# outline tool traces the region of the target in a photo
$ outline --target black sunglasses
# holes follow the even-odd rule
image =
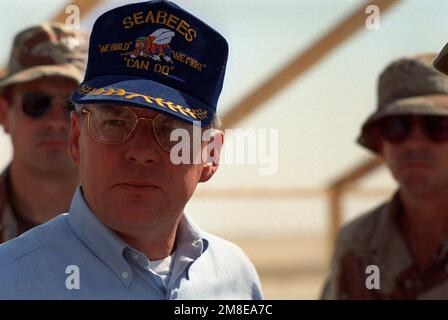
[[[395,116],[387,117],[378,121],[377,126],[379,133],[386,141],[397,144],[402,143],[408,139],[412,132],[412,131],[417,122],[425,136],[432,141],[438,143],[448,142],[448,117],[442,116],[418,116],[406,115],[404,116]]]
[[[49,110],[52,104],[53,97],[44,93],[38,92],[25,92],[22,97],[22,109],[25,114],[30,117],[37,119],[43,117]],[[67,118],[69,118],[70,112],[74,110],[74,105],[69,101],[69,97],[65,99],[62,99],[62,101]]]

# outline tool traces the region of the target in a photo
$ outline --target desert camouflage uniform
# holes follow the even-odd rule
[[[331,266],[331,272],[322,294],[322,299],[439,299],[448,298],[448,238],[444,241],[432,258],[431,264],[425,271],[421,270],[411,256],[397,221],[403,213],[402,205],[397,192],[392,200],[361,216],[342,228],[337,240]],[[365,273],[368,265],[375,265],[379,267],[380,282],[380,289],[367,289],[366,280],[373,273]]]

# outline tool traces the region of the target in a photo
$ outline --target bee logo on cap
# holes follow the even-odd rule
[[[174,32],[167,29],[162,28],[156,30],[148,36],[144,37],[140,37],[135,40],[135,50],[123,53],[122,55],[127,56],[134,59],[140,57],[150,58],[155,61],[159,61],[163,58],[166,62],[173,63],[173,52],[170,46],[171,40],[175,35]]]

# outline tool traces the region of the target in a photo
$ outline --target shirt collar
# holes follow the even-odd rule
[[[176,247],[179,251],[189,255],[192,260],[200,256],[206,249],[208,242],[204,233],[192,220],[190,216],[184,213],[179,225],[177,232],[176,243]]]
[[[373,231],[373,238],[371,242],[370,250],[376,251],[377,249],[386,247],[391,241],[397,239],[391,239],[398,235],[402,236],[397,225],[399,216],[403,213],[402,208],[401,201],[399,196],[399,192],[396,192],[388,203],[380,209],[381,211],[379,222],[376,227],[375,233]]]
[[[407,249],[399,224],[400,217],[404,214],[403,207],[398,190],[393,196],[389,203],[381,208],[380,218],[375,230],[373,233],[373,237],[370,249],[378,253],[382,252],[384,254],[393,254],[400,251],[408,253]],[[389,250],[383,250],[387,248]]]
[[[176,238],[176,254],[170,279],[167,286],[172,286],[185,271],[187,279],[189,278],[189,268],[193,262],[199,258],[206,250],[208,246],[208,240],[206,239],[206,235],[199,227],[195,225],[191,218],[185,213],[184,213],[179,225]]]
[[[11,164],[9,164],[0,175],[0,243],[9,240],[18,236],[18,223],[15,216],[10,199],[11,195],[11,183],[10,176]]]
[[[6,210],[7,198],[6,200],[7,192],[6,193],[7,176],[9,171],[9,167],[7,167],[0,175],[0,243],[7,240],[4,235],[5,231],[5,218]]]

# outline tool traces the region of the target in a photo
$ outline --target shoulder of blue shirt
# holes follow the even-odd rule
[[[0,274],[10,266],[19,261],[26,258],[31,254],[44,248],[73,232],[70,226],[67,218],[67,214],[62,214],[45,223],[40,225],[26,232],[19,236],[4,243],[0,244]]]
[[[54,250],[55,246],[68,245],[70,241],[81,241],[71,227],[68,218],[68,214],[64,213],[43,224],[40,225],[28,231],[16,238],[6,242],[0,245],[0,277],[5,276],[11,271],[15,269],[15,265],[27,259],[38,259],[45,250]],[[209,252],[216,253],[216,259],[224,261],[233,261],[232,268],[239,267],[233,263],[237,261],[241,262],[240,268],[244,269],[249,265],[251,276],[258,276],[255,268],[250,260],[244,252],[238,245],[217,236],[201,230],[201,235],[206,241],[206,248],[210,248]]]

